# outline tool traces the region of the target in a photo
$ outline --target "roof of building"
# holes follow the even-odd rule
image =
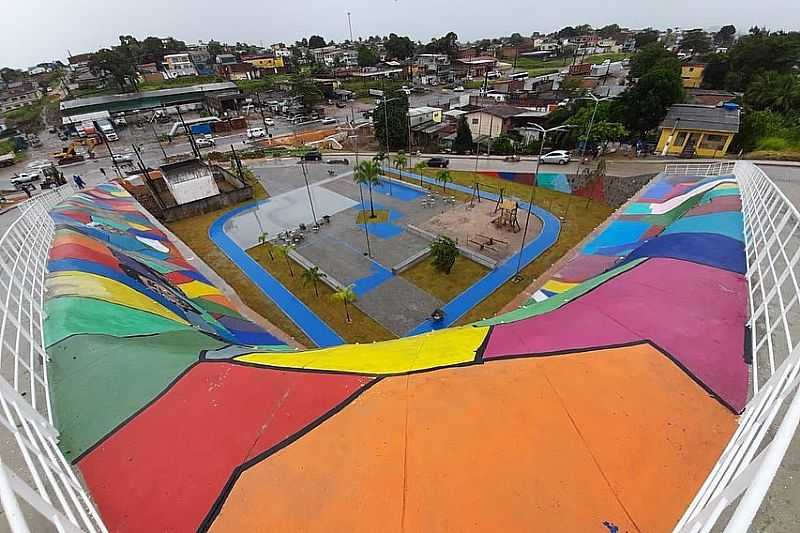
[[[61,102],[61,109],[66,110],[83,107],[91,105],[98,105],[136,100],[143,98],[169,96],[226,90],[237,89],[236,83],[230,82],[218,82],[208,84],[185,87],[166,89],[136,93],[121,94],[91,97],[87,98],[80,98]]]
[[[527,112],[527,110],[522,108],[506,105],[495,105],[469,112],[474,113],[483,112],[504,119],[509,118]]]
[[[408,116],[412,117],[436,112],[438,111],[440,112],[443,110],[440,108],[428,106],[421,106],[419,107],[409,108],[408,112]]]
[[[660,124],[660,128],[674,128],[677,122],[681,129],[691,129],[738,133],[740,122],[740,111],[738,107],[731,109],[723,107],[688,104],[676,104],[671,106],[664,121]]]

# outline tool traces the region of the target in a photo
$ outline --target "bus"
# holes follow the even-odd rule
[[[508,75],[509,80],[519,81],[528,79],[530,77],[529,76],[528,72],[519,72],[517,73],[512,73]]]

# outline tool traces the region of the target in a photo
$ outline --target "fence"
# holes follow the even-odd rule
[[[751,163],[739,161],[734,166],[742,197],[748,270],[747,275],[749,294],[749,346],[752,357],[751,398],[728,445],[675,529],[680,532],[705,532],[716,526],[726,532],[746,532],[757,512],[800,422],[800,396],[798,392],[800,361],[800,348],[797,341],[800,336],[800,289],[795,269],[800,259],[800,213],[762,170]],[[691,171],[700,175],[720,172],[719,163],[714,163],[706,173],[696,168]],[[727,520],[720,520],[724,512]]]
[[[714,176],[719,175],[729,175],[734,173],[736,162],[732,161],[721,161],[712,163],[681,163],[667,164],[665,168],[665,173],[673,175]]]
[[[18,206],[19,216],[0,238],[0,431],[3,437],[4,445],[0,459],[0,502],[13,532],[22,533],[47,529],[67,532],[90,531],[106,531],[86,492],[58,447],[58,432],[54,427],[48,387],[47,362],[43,336],[44,300],[47,259],[55,228],[47,211],[72,193],[72,188],[65,186],[34,197]]]

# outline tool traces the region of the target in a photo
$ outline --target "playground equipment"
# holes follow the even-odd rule
[[[500,215],[492,220],[492,223],[498,228],[505,229],[515,233],[521,230],[518,220],[518,203],[512,200],[503,200],[498,202],[495,212],[499,211]],[[501,192],[501,200],[502,198],[502,190]]]
[[[484,247],[496,252],[496,246],[499,245],[504,247],[508,247],[509,243],[508,242],[495,237],[486,236],[481,234],[475,234],[475,238],[471,237],[468,238],[468,242],[474,245],[480,249],[478,250],[484,250]]]

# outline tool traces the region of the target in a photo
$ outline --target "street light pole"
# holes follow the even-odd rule
[[[592,99],[595,104],[593,112],[589,123],[584,141],[582,146],[581,153],[581,164],[585,163],[584,162],[586,144],[587,144],[593,125],[598,107],[600,102],[610,100],[614,97],[609,97],[599,98],[590,92],[588,94],[589,98],[585,97],[578,98],[580,99]]]
[[[306,187],[313,219],[313,225],[317,225],[317,219],[316,215],[309,183],[305,163],[301,161],[301,167]]]
[[[550,129],[546,129],[537,124],[531,124],[531,126],[538,130],[542,134],[534,177],[531,185],[531,189],[523,234],[519,251],[515,274],[513,280],[516,282],[522,281],[522,277],[520,274],[522,257],[530,221],[532,206],[535,200],[535,193],[538,180],[538,175],[541,162],[541,158],[547,134],[553,131],[564,131],[569,128],[565,126],[558,126]]]

